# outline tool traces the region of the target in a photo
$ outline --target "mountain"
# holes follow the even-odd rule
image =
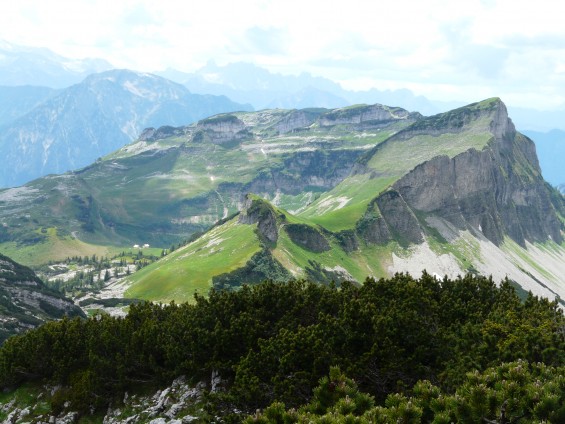
[[[527,131],[523,131],[524,134],[535,140],[537,153],[544,177],[547,181],[556,186],[565,183],[565,169],[563,165],[565,157],[565,131],[555,129],[548,132]]]
[[[39,325],[49,320],[58,319],[64,316],[84,316],[82,310],[68,299],[47,288],[32,270],[13,261],[7,257],[0,254],[0,345],[8,337]]]
[[[59,92],[23,116],[2,128],[0,135],[0,153],[11,165],[0,170],[0,186],[15,186],[50,173],[60,173],[87,165],[96,159],[113,151],[132,141],[145,127],[184,124],[221,112],[236,110],[249,110],[248,106],[237,104],[224,97],[192,94],[183,86],[150,74],[142,74],[126,70],[114,70],[88,76],[84,81]]]
[[[351,91],[343,89],[340,84],[326,78],[313,76],[305,72],[298,75],[283,75],[274,73],[250,63],[240,62],[219,66],[212,61],[193,73],[185,73],[170,69],[159,74],[185,85],[193,92],[198,93],[223,94],[236,101],[244,103],[251,103],[255,109],[279,107],[287,108],[324,107],[335,108],[356,104],[372,104],[377,102],[382,104],[397,105],[409,110],[417,110],[425,114],[433,114],[445,109],[439,108],[423,96],[415,96],[410,90],[382,90],[373,89],[366,91]]]
[[[45,48],[40,48],[21,46],[0,40],[0,84],[6,86],[19,86],[24,85],[43,86],[55,88],[64,88],[82,81],[87,75],[112,69],[112,65],[101,59],[70,59],[56,54]]]
[[[240,210],[248,192],[258,193],[289,210],[298,210],[348,176],[358,158],[377,143],[419,119],[422,115],[380,105],[351,107],[345,109],[267,110],[253,113],[241,112],[218,115],[184,127],[149,128],[142,133],[139,139],[83,169],[61,175],[53,175],[38,179],[20,187],[0,191],[0,247],[4,253],[25,264],[35,264],[67,256],[100,254],[108,245],[125,246],[148,243],[155,246],[167,247],[177,243]]]
[[[268,108],[293,109],[293,108],[302,109],[311,107],[336,108],[349,104],[349,102],[341,97],[328,92],[311,87],[306,87],[286,96],[281,96],[273,100],[268,106]]]
[[[307,73],[296,75],[281,75],[249,63],[239,62],[220,66],[211,61],[193,73],[188,73],[170,69],[158,73],[159,75],[185,85],[193,92],[225,95],[238,102],[252,104],[256,110],[275,107],[288,108],[321,107],[342,107],[347,105],[380,103],[399,106],[408,110],[418,111],[425,115],[433,115],[463,106],[466,103],[459,101],[442,101],[418,95],[407,89],[386,90],[372,89],[361,91],[346,90],[339,83],[323,77],[315,77]],[[561,109],[544,111],[530,108],[508,105],[508,109],[518,130],[548,131],[555,128],[565,130],[564,117],[565,111]]]
[[[563,240],[565,199],[543,179],[532,140],[516,131],[503,102],[495,98],[429,117],[382,105],[362,105],[336,109],[269,110],[220,114],[183,127],[149,128],[135,141],[80,171],[42,178],[18,188],[0,191],[0,250],[24,263],[40,263],[78,251],[83,255],[95,253],[101,249],[147,243],[165,248],[174,242],[174,252],[127,278],[127,297],[166,301],[190,301],[195,291],[206,294],[210,287],[230,289],[267,278],[280,281],[299,276],[322,282],[350,280],[362,281],[369,275],[378,277],[400,272],[421,273],[424,267],[430,274],[455,276],[467,272],[491,275],[498,281],[506,277],[524,289],[549,298],[565,295],[561,280],[565,259]],[[191,235],[191,242],[178,249],[177,244]],[[197,234],[216,222],[215,226],[197,238]]]
[[[18,86],[14,87],[6,86],[0,86],[0,127],[9,123],[24,115],[57,93],[57,90],[46,87],[30,86]]]
[[[215,227],[201,237],[130,277],[126,296],[165,300],[171,298],[189,300],[193,291],[204,292],[210,287],[233,290],[244,282],[253,283],[266,279],[285,280],[296,276],[323,282],[353,280],[362,281],[368,274],[379,277],[398,272],[410,272],[417,275],[424,269],[439,277],[469,272],[492,276],[498,281],[506,277],[523,289],[545,297],[563,297],[565,289],[561,280],[565,264],[564,233],[565,199],[543,180],[532,141],[516,131],[500,99],[489,99],[453,111],[418,120],[388,137],[357,159],[350,174],[330,190],[312,198],[290,211],[254,195],[249,195],[240,214]],[[332,123],[340,122],[340,111],[331,113]],[[330,121],[327,116],[319,118],[320,126]],[[154,281],[168,282],[156,288]]]

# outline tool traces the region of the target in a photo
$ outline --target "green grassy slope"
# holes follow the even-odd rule
[[[350,168],[357,157],[413,122],[413,118],[385,121],[381,123],[320,125],[317,118],[332,111],[320,110],[289,111],[281,110],[268,110],[252,113],[237,113],[206,120],[180,129],[164,129],[156,139],[141,139],[101,159],[84,169],[63,175],[41,178],[19,188],[0,190],[0,252],[15,255],[24,263],[37,264],[67,256],[67,251],[82,254],[103,254],[108,248],[120,248],[143,243],[164,247],[183,240],[193,233],[202,230],[239,209],[242,196],[253,187],[263,187],[261,195],[288,209],[301,210],[317,196],[337,184],[343,173]],[[205,126],[226,120],[230,122],[241,122],[246,128],[231,141],[215,142],[210,138],[216,133]],[[53,229],[54,233],[44,234],[45,229]],[[303,120],[292,121],[297,116]]]
[[[346,178],[330,191],[320,193],[317,199],[310,197],[311,203],[301,210],[294,197],[288,196],[285,203],[299,211],[296,215],[265,202],[274,211],[276,216],[285,216],[278,224],[278,238],[275,244],[269,246],[272,256],[297,278],[308,277],[313,272],[326,272],[330,277],[349,278],[362,282],[367,276],[384,277],[389,273],[393,253],[400,255],[406,254],[395,241],[384,245],[372,245],[356,237],[356,248],[345,250],[340,232],[346,230],[352,235],[357,222],[365,213],[370,202],[416,166],[439,155],[453,157],[470,149],[483,150],[493,138],[491,126],[499,103],[499,99],[491,99],[468,107],[425,119],[383,140],[376,141],[374,149],[361,161],[364,165],[358,172]],[[240,239],[235,229],[249,227],[232,221],[221,230],[225,240],[217,246],[228,246],[238,240],[244,247],[240,255],[234,260],[228,247],[223,251],[214,253],[214,262],[234,264],[233,269],[242,266],[244,259],[259,249],[259,241],[253,236],[252,249]],[[187,267],[210,270],[208,263],[212,259],[205,256],[197,256],[193,253],[183,256],[175,252],[175,265],[169,265],[168,258],[156,264],[143,275],[149,280],[158,280],[161,271],[176,275],[182,257]],[[326,250],[318,251],[295,242],[285,229],[292,224],[305,225],[324,236],[329,246]],[[470,253],[466,243],[449,245],[447,250],[441,246],[444,241],[431,238],[431,248],[440,253],[450,253],[464,270],[472,266]],[[225,272],[226,266],[221,267],[190,279],[190,290],[202,290],[211,285],[212,276]],[[207,234],[203,239],[186,247],[191,252],[198,246],[208,244],[211,236]],[[135,296],[140,285],[139,277],[127,295]],[[442,125],[448,125],[444,132],[438,132]],[[153,295],[147,291],[155,300],[163,294]],[[175,289],[170,288],[171,294]]]
[[[243,266],[254,254],[260,250],[260,243],[254,231],[255,225],[238,225],[236,217],[222,226],[216,227],[208,232],[197,240],[171,253],[159,261],[144,268],[127,278],[128,284],[132,284],[125,295],[134,298],[166,302],[173,300],[180,302],[187,301],[191,302],[195,293],[205,295],[211,286],[213,276],[225,273]]]
[[[492,114],[498,105],[499,99],[489,99],[479,103],[421,120],[397,134],[393,135],[383,143],[377,144],[362,160],[366,167],[361,173],[348,177],[333,189],[322,195],[299,214],[333,231],[353,228],[355,223],[360,219],[370,201],[404,175],[418,165],[440,155],[445,155],[451,158],[472,148],[479,150],[484,149],[493,138],[490,127],[493,118]],[[445,128],[441,126],[458,119],[461,124]],[[481,112],[478,116],[465,119],[466,115]]]

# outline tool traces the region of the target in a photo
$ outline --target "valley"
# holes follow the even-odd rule
[[[565,65],[562,53],[565,30],[558,9],[550,2],[479,1],[468,5],[436,1],[326,3],[261,1],[244,2],[100,1],[47,2],[28,0],[6,3],[0,14],[0,403],[0,424],[515,424],[565,424]]]
[[[220,114],[183,127],[147,128],[135,141],[77,171],[40,178],[21,187],[0,191],[0,251],[25,264],[37,266],[75,256],[114,257],[135,245],[150,244],[166,255],[135,272],[110,281],[125,298],[159,301],[193,302],[195,294],[206,295],[211,288],[231,290],[268,279],[279,281],[302,277],[327,284],[349,280],[361,282],[368,276],[379,278],[402,272],[418,274],[424,269],[440,278],[472,273],[511,279],[520,290],[551,298],[565,296],[561,273],[565,252],[563,245],[563,220],[565,216],[564,198],[543,181],[532,141],[516,131],[501,100],[491,99],[430,117],[380,105],[334,109],[274,110]],[[102,295],[94,293],[91,302]]]

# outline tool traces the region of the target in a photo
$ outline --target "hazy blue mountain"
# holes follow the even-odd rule
[[[397,105],[411,111],[418,111],[425,115],[432,115],[462,106],[464,102],[455,104],[451,103],[445,105],[431,101],[423,96],[417,96],[411,91],[407,89],[389,90],[379,90],[374,88],[366,91],[349,91],[343,90],[343,97],[347,99],[351,104],[367,103],[371,104],[376,102],[389,105]]]
[[[124,70],[114,70],[88,76],[85,80],[62,91],[10,124],[5,126],[0,134],[0,155],[11,165],[0,170],[0,186],[13,186],[50,173],[60,173],[84,166],[132,141],[144,128],[186,124],[217,113],[239,110],[250,110],[250,106],[235,103],[225,97],[192,94],[183,86],[157,76]]]
[[[48,87],[28,86],[0,86],[0,126],[8,123],[22,116],[55,94],[57,90]]]
[[[529,137],[535,142],[537,153],[544,178],[554,186],[565,184],[565,131],[555,129],[548,132],[526,131],[522,132]]]
[[[333,108],[341,107],[351,103],[343,98],[326,91],[321,90],[311,87],[307,87],[298,91],[288,95],[279,97],[272,101],[268,106],[268,108],[290,109],[299,109],[312,107]]]
[[[340,107],[356,104],[372,104],[377,103],[396,106],[427,115],[432,115],[463,106],[465,101],[439,101],[416,95],[408,89],[388,90],[371,89],[362,91],[347,91],[339,84],[327,78],[313,76],[305,72],[297,76],[272,73],[265,69],[249,63],[233,63],[220,67],[212,61],[192,74],[172,69],[157,73],[162,76],[185,85],[193,92],[225,95],[236,101],[253,105],[256,110],[273,107],[295,108],[312,107]],[[554,128],[565,129],[565,110],[545,111],[509,106],[507,106],[515,124],[521,130],[549,131]]]
[[[261,109],[273,107],[296,108],[313,107],[341,107],[359,103],[371,104],[378,103],[398,106],[410,110],[417,110],[425,115],[434,114],[450,108],[439,108],[423,96],[416,96],[409,90],[388,90],[384,91],[373,89],[366,91],[349,91],[342,88],[340,84],[326,78],[313,76],[307,72],[299,75],[284,75],[273,73],[265,69],[249,63],[237,62],[220,67],[211,60],[207,65],[193,73],[185,73],[171,69],[163,71],[160,75],[184,84],[193,92],[198,93],[223,94],[236,101],[251,104],[257,109]]]
[[[325,78],[313,77],[309,74],[304,73],[298,76],[274,74],[267,70],[249,63],[238,62],[219,67],[211,60],[208,64],[193,74],[176,73],[176,80],[183,83],[193,92],[202,94],[206,93],[227,96],[235,101],[252,104],[255,109],[263,109],[276,102],[281,98],[285,98],[309,87],[330,93],[340,89],[339,85]],[[175,76],[175,71],[170,71],[164,75]],[[349,103],[345,102],[339,106],[344,106]],[[319,105],[307,105],[310,107]]]
[[[111,69],[112,65],[103,59],[70,59],[56,54],[45,48],[19,46],[0,40],[0,85],[9,86],[29,85],[40,86],[46,86],[56,88],[63,88],[82,81],[87,75]]]

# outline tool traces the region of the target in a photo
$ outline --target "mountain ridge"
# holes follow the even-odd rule
[[[322,282],[350,280],[362,281],[368,276],[386,276],[399,271],[421,272],[423,268],[438,275],[476,272],[502,279],[507,276],[527,290],[548,297],[564,294],[559,275],[565,259],[563,236],[564,198],[543,181],[532,141],[516,131],[501,100],[494,98],[431,117],[384,105],[360,105],[337,109],[275,110],[223,113],[187,126],[147,128],[137,140],[80,171],[41,179],[19,189],[0,191],[0,218],[7,224],[2,230],[2,249],[32,260],[31,251],[43,251],[52,243],[91,249],[102,246],[147,243],[162,247],[205,229],[218,220],[224,222],[199,238],[126,279],[126,296],[162,301],[191,300],[195,290],[203,295],[211,286],[237,288],[245,274],[265,278],[309,278]],[[246,212],[253,204],[270,220],[250,219]],[[259,197],[244,197],[249,191]],[[156,288],[154,281],[166,282]],[[243,210],[237,218],[230,217]]]
[[[82,167],[130,142],[146,127],[154,125],[188,123],[219,112],[246,109],[247,106],[237,104],[224,97],[207,96],[191,94],[185,87],[156,76],[124,70],[114,70],[88,76],[80,83],[59,92],[19,118],[3,127],[0,137],[0,152],[13,166],[0,172],[0,184],[6,186],[20,185],[35,178],[51,173],[60,173]]]
[[[127,296],[143,297],[144,285],[156,278],[151,269],[159,269],[159,279],[167,279],[167,267],[173,274],[189,260],[198,269],[198,255],[218,255],[229,262],[229,255],[223,252],[222,244],[239,225],[253,226],[258,237],[254,250],[249,250],[247,265],[224,274],[210,277],[209,283],[218,288],[233,288],[245,281],[241,273],[256,275],[261,268],[263,279],[282,274],[277,269],[281,266],[290,271],[293,277],[313,278],[318,281],[361,280],[368,275],[380,276],[401,271],[420,272],[425,268],[439,276],[444,272],[453,275],[463,272],[494,273],[499,279],[509,275],[516,283],[537,294],[550,297],[564,294],[559,272],[565,258],[563,235],[564,199],[543,181],[532,141],[517,132],[501,99],[493,98],[433,117],[421,119],[397,132],[363,155],[352,174],[295,216],[255,197],[249,197],[241,215],[198,240],[144,271],[143,284],[133,275]],[[424,156],[418,156],[414,167],[409,162],[400,169],[389,164],[399,147],[412,152],[415,146],[425,150]],[[349,205],[348,179],[360,192],[364,187],[375,187],[366,200]],[[535,247],[549,243],[556,252],[554,260]],[[533,266],[529,254],[533,255],[545,265]],[[498,257],[499,271],[487,256]],[[423,265],[415,271],[413,261]],[[346,225],[341,218],[346,215],[350,221]],[[167,295],[163,291],[158,299],[165,300]],[[267,270],[269,262],[274,274]]]
[[[89,74],[109,70],[113,65],[102,59],[70,59],[59,55],[46,48],[41,48],[17,45],[0,39],[0,80],[3,85],[15,86],[26,85],[37,85],[60,89],[78,83]]]

